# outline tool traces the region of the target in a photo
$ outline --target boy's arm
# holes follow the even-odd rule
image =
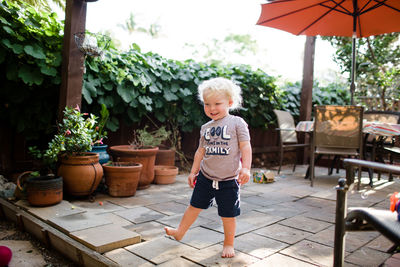
[[[194,160],[192,166],[188,179],[188,183],[191,188],[194,188],[194,182],[199,172],[200,168],[200,164],[205,154],[205,150],[203,147],[199,147],[196,151],[194,156]]]
[[[238,180],[239,184],[244,184],[248,182],[250,178],[250,171],[252,160],[252,150],[251,146],[250,141],[242,141],[244,142],[239,142],[239,147],[241,152],[242,162],[242,167],[239,174]]]

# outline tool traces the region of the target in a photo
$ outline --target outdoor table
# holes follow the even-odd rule
[[[381,122],[373,121],[375,122],[364,121],[363,124],[363,133],[366,134],[372,134],[378,136],[386,136],[384,137],[396,136],[400,135],[400,124],[395,124],[391,123]],[[296,126],[296,131],[301,132],[312,132],[313,130],[314,125],[314,121],[300,121]]]
[[[400,124],[396,124],[383,122],[373,121],[369,121],[363,120],[363,133],[366,135],[364,140],[366,140],[369,135],[372,135],[380,137],[380,143],[382,143],[387,137],[400,136]],[[296,132],[304,132],[310,134],[310,151],[312,151],[312,134],[314,126],[314,121],[299,121],[296,127]],[[376,147],[381,144],[374,143],[373,151],[375,151]],[[309,172],[308,168],[305,178],[308,178]],[[365,153],[364,157],[365,159]],[[370,176],[371,178],[371,173]],[[364,151],[365,152],[365,148]]]

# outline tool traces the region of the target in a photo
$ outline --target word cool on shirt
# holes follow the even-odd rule
[[[227,132],[227,125],[221,127],[219,126],[205,129],[204,138],[209,146],[206,147],[206,155],[229,155],[230,149],[232,148],[226,146],[230,145],[229,144],[228,140],[232,138],[231,137]]]

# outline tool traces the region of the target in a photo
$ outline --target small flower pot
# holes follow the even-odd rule
[[[110,153],[113,160],[114,161],[128,162],[132,162],[139,163],[143,165],[142,170],[140,174],[140,178],[138,188],[139,190],[144,189],[150,187],[150,185],[154,180],[154,169],[156,154],[158,150],[158,147],[151,147],[140,149],[135,149],[129,145],[119,145],[115,146],[110,146]]]
[[[156,165],[154,169],[155,171],[155,178],[154,182],[157,184],[170,184],[174,183],[176,179],[176,175],[178,174],[178,167],[174,166],[160,165]]]
[[[136,192],[139,183],[140,175],[142,168],[142,164],[138,163],[126,162],[114,162],[112,163],[107,163],[102,165],[104,170],[105,176],[105,182],[108,187],[108,192],[110,196],[117,197],[123,197],[134,196]]]

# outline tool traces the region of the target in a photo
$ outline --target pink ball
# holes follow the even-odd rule
[[[12,256],[12,252],[8,247],[4,246],[0,246],[0,267],[3,267],[8,266],[8,265],[11,260]]]

